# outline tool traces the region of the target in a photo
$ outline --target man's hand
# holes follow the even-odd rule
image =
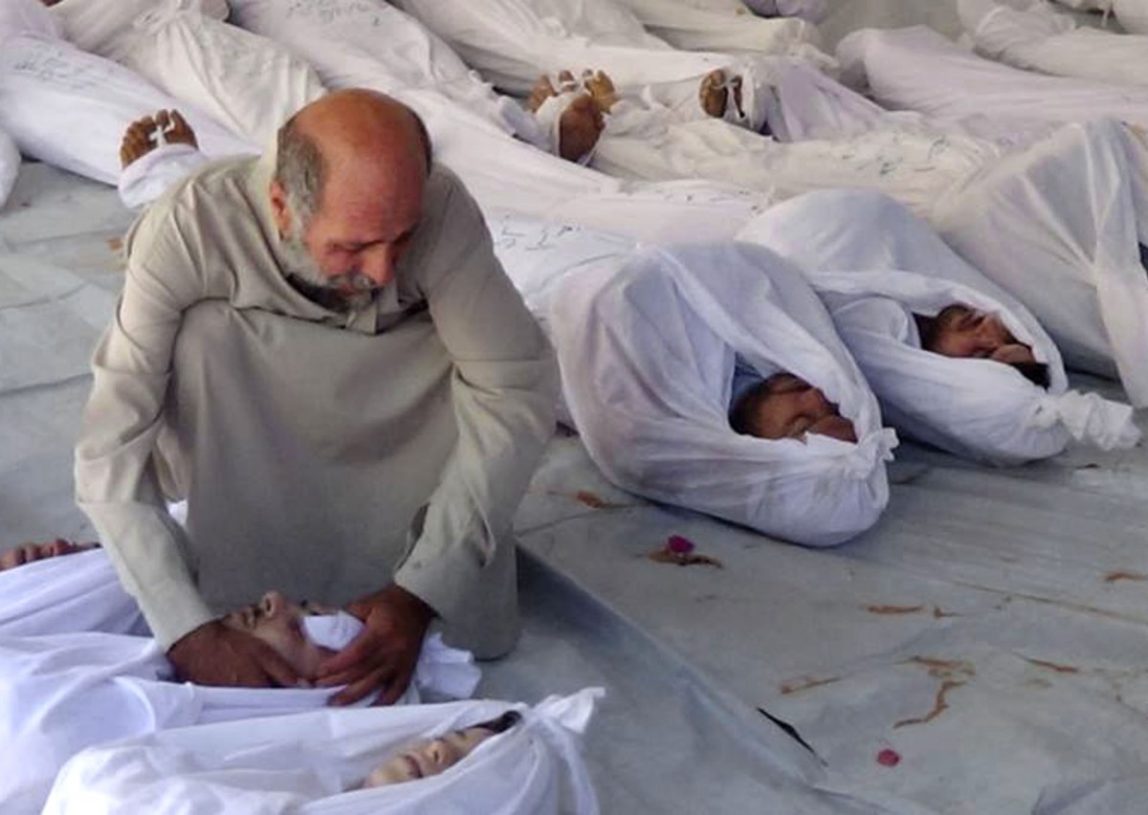
[[[426,630],[434,616],[434,610],[418,597],[393,584],[382,590],[364,597],[348,605],[347,611],[365,623],[365,629],[344,649],[320,665],[318,686],[347,686],[330,700],[331,705],[349,705],[375,692],[380,693],[375,704],[388,705],[394,703],[408,687],[416,665]]]
[[[229,627],[219,620],[214,620],[198,627],[172,645],[167,654],[179,679],[205,685],[241,687],[299,687],[306,684],[296,671],[270,646],[246,632]]]

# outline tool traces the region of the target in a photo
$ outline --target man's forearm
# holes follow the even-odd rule
[[[125,589],[136,599],[155,638],[165,649],[191,631],[212,619],[214,615],[203,601],[181,556],[177,540],[182,532],[163,507],[138,502],[88,503],[81,501],[80,505],[95,525]]]

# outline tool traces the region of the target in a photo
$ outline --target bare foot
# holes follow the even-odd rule
[[[618,99],[615,87],[609,75],[600,70],[595,71],[584,71],[582,79],[582,85],[590,94],[602,112],[609,113]]]
[[[163,142],[186,144],[197,148],[198,144],[193,130],[179,112],[174,110],[159,110],[154,116],[144,117],[132,123],[125,132],[120,149],[121,166],[125,168],[158,146],[157,130],[163,133]]]
[[[593,149],[605,125],[602,109],[594,98],[588,93],[584,93],[571,101],[559,120],[559,155],[566,160],[577,161]]]
[[[527,101],[527,108],[532,112],[536,112],[548,98],[555,97],[557,93],[552,85],[548,76],[542,75],[537,81],[532,89]]]
[[[733,100],[738,118],[744,118],[744,112],[742,108],[742,78],[737,74],[727,81],[726,72],[721,69],[717,69],[705,75],[702,80],[699,87],[699,101],[705,113],[709,116],[716,118],[724,118],[729,100],[729,89],[733,90]]]
[[[12,569],[22,565],[36,561],[90,550],[100,545],[96,543],[77,544],[61,539],[57,539],[53,541],[38,543],[28,543],[0,553],[0,571]]]

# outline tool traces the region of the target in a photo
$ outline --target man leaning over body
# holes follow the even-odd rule
[[[75,458],[78,501],[93,521],[120,575],[181,678],[207,685],[295,685],[301,678],[268,647],[218,621],[218,613],[271,585],[310,601],[344,605],[366,624],[360,638],[321,666],[318,685],[348,685],[333,701],[347,704],[378,690],[388,703],[406,688],[428,625],[437,615],[451,641],[489,658],[509,651],[518,632],[511,518],[553,425],[554,364],[549,347],[492,253],[489,235],[473,200],[452,173],[431,163],[427,131],[409,109],[381,94],[352,89],[329,95],[301,110],[279,133],[277,155],[217,162],[191,177],[150,208],[128,235],[126,284],[116,316],[94,354],[94,381]],[[177,496],[188,499],[187,532],[170,520],[162,501]]]

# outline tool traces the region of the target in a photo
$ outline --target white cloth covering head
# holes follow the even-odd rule
[[[637,494],[718,516],[778,537],[809,545],[834,545],[861,533],[875,522],[889,499],[884,465],[897,441],[893,432],[882,428],[875,398],[835,332],[828,314],[797,269],[761,247],[727,243],[643,250],[589,264],[578,275],[568,274],[556,284],[547,316],[559,358],[565,399],[590,455],[612,481]],[[856,427],[857,445],[810,433],[803,439],[769,441],[735,433],[727,421],[735,353],[757,368],[786,370],[819,388]],[[561,277],[566,270],[554,267],[552,273]]]
[[[534,707],[489,701],[343,711],[327,710],[261,721],[258,727],[242,722],[196,727],[149,735],[84,751],[62,769],[44,811],[45,815],[106,815],[145,810],[152,815],[241,815],[289,811],[305,815],[383,815],[416,812],[471,812],[498,815],[597,815],[598,804],[579,747],[601,689],[587,689],[566,697],[549,697]],[[407,744],[491,720],[510,710],[517,710],[523,718],[516,726],[483,742],[471,754],[439,775],[367,790],[356,789],[369,772]]]
[[[309,639],[317,645],[331,650],[338,651],[350,644],[363,630],[363,623],[359,620],[345,611],[340,610],[333,614],[309,616],[303,619],[303,629]]]
[[[21,162],[21,156],[15,144],[5,131],[0,128],[0,209],[5,204],[18,175]]]
[[[767,246],[799,264],[825,300],[841,334],[881,400],[883,412],[898,430],[957,454],[1004,465],[1055,455],[1073,438],[1108,448],[1132,446],[1139,438],[1129,406],[1069,391],[1058,349],[1026,308],[958,257],[925,223],[893,200],[876,193],[857,191],[825,191],[798,197],[763,214],[745,228],[740,237]],[[1051,385],[1046,392],[1011,367],[993,360],[948,358],[919,348],[912,313],[932,316],[952,303],[999,315],[1011,334],[1033,349],[1035,359],[1048,365]]]

